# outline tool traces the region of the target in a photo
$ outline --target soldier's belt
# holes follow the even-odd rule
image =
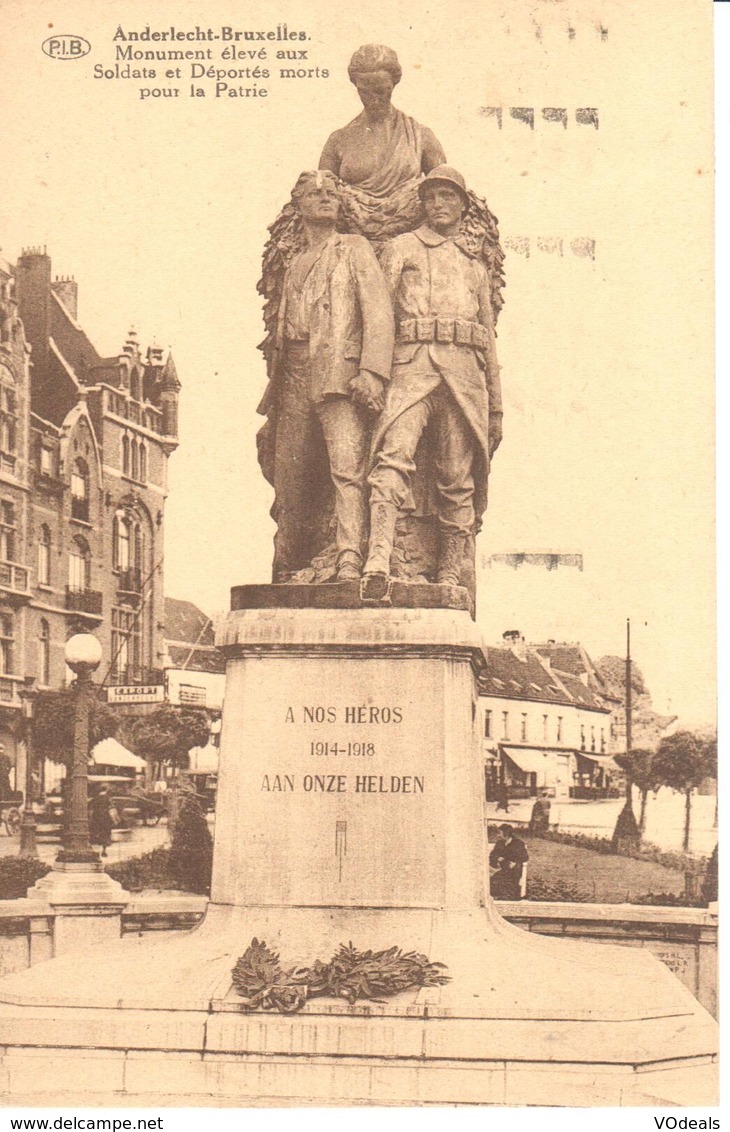
[[[480,323],[459,319],[444,319],[432,317],[401,320],[398,326],[398,341],[405,343],[452,343],[458,345],[486,348],[488,344],[488,332]]]

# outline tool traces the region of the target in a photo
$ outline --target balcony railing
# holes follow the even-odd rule
[[[28,582],[29,572],[27,568],[8,561],[0,561],[0,587],[18,593],[24,593],[28,591]]]
[[[94,615],[100,615],[102,612],[102,593],[97,591],[86,589],[78,589],[67,586],[66,591],[66,609],[78,612]]]
[[[114,667],[107,682],[114,686],[124,686],[137,685],[156,686],[164,684],[164,669],[150,668],[138,666]]]
[[[118,576],[117,587],[119,591],[138,595],[142,592],[142,577],[140,568],[132,567],[120,571]]]
[[[205,687],[197,686],[193,685],[181,684],[179,690],[179,700],[181,705],[201,706],[205,707],[207,700],[207,691]]]
[[[0,674],[0,703],[20,706],[21,702],[17,693],[17,684],[22,684],[22,679],[18,677],[13,677],[7,674]]]
[[[88,499],[72,496],[71,503],[71,510],[72,518],[86,522],[89,522],[89,504]]]

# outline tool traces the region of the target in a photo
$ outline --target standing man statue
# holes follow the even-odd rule
[[[380,260],[393,300],[396,322],[396,342],[391,380],[387,389],[385,406],[375,431],[370,475],[371,529],[368,558],[365,567],[364,595],[377,599],[386,589],[398,511],[413,511],[412,484],[417,443],[428,426],[433,445],[433,474],[439,530],[439,545],[436,582],[452,586],[460,584],[467,540],[477,532],[485,507],[489,463],[502,438],[502,406],[488,274],[483,264],[456,244],[461,224],[470,204],[463,176],[444,164],[433,169],[418,186],[427,221],[415,231],[397,237],[385,246]]]
[[[292,191],[292,201],[301,218],[307,246],[292,259],[286,272],[278,316],[269,387],[259,411],[267,412],[274,425],[273,476],[275,499],[272,515],[277,522],[273,582],[287,582],[295,572],[309,565],[322,541],[318,524],[324,511],[322,498],[333,488],[334,502],[337,581],[359,580],[367,541],[368,515],[367,469],[373,414],[382,411],[384,387],[390,375],[394,340],[392,304],[381,269],[366,238],[336,232],[340,203],[337,180],[330,171],[303,172]]]

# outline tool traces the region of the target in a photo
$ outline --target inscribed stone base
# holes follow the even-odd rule
[[[42,964],[0,981],[0,1042],[7,1095],[17,1101],[42,1080],[52,1103],[144,1104],[386,1104],[603,1105],[715,1102],[716,1023],[664,966],[650,954],[531,935],[503,922],[488,895],[475,672],[484,662],[477,629],[463,608],[414,608],[278,608],[269,594],[230,615],[219,639],[228,656],[211,906],[200,927],[164,940],[134,939]],[[244,1011],[232,985],[231,968],[255,936],[280,953],[284,968],[328,960],[342,942],[375,951],[395,946],[445,964],[450,980],[444,986],[413,988],[381,1003],[314,998],[296,1015]]]

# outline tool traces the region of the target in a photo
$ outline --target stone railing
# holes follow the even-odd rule
[[[708,909],[674,908],[617,904],[579,904],[520,901],[496,903],[499,911],[508,921],[526,930],[550,936],[584,940],[589,942],[646,948],[664,962],[711,1014],[717,1015],[717,904]],[[34,899],[0,901],[0,977],[53,957],[57,914],[46,905]],[[121,937],[191,928],[203,918],[208,898],[182,893],[167,892],[131,897],[121,912]],[[85,932],[81,939],[90,942]]]
[[[646,948],[663,961],[711,1014],[717,1017],[717,942],[718,926],[717,903],[707,908],[661,907],[626,904],[553,903],[532,901],[500,902],[496,904],[501,914],[514,925],[535,933],[602,944],[615,944]]]

